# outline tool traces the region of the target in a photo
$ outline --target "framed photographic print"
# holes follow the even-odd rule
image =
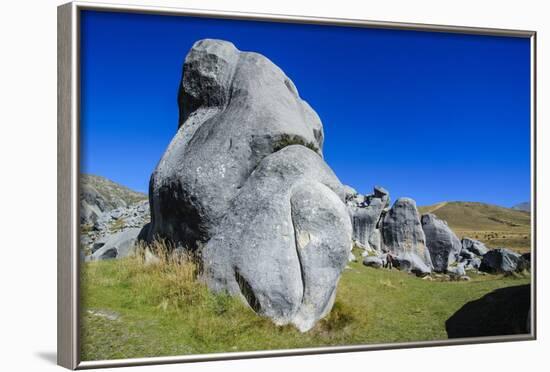
[[[535,32],[431,25],[71,2],[58,8],[58,364],[71,369],[507,341],[532,340],[536,337],[535,107]]]

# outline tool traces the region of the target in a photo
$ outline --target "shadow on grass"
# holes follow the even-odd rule
[[[449,338],[478,337],[489,336],[523,334],[529,333],[527,327],[527,319],[531,301],[531,290],[529,284],[498,289],[491,292],[477,300],[468,302],[446,321],[446,330]]]

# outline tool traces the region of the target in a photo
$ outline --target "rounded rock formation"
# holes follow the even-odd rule
[[[218,40],[201,40],[195,44],[186,58],[179,97],[181,125],[151,177],[149,191],[152,224],[140,235],[150,241],[159,237],[191,250],[200,250],[205,282],[213,291],[225,291],[241,297],[256,312],[270,318],[277,324],[293,324],[302,331],[307,331],[332,308],[340,275],[347,262],[351,245],[351,223],[344,203],[346,190],[322,158],[323,130],[320,119],[307,103],[300,98],[294,84],[277,66],[260,54],[238,51],[231,43]]]

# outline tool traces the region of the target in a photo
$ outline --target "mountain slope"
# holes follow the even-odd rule
[[[466,230],[495,230],[500,231],[521,230],[529,227],[530,223],[530,215],[520,211],[482,203],[472,202],[444,202],[432,206],[420,207],[419,209],[421,213],[433,213],[442,219],[446,220],[449,225],[455,229]]]
[[[528,251],[530,248],[530,227],[531,221],[530,214],[523,211],[481,203],[473,202],[442,202],[435,205],[419,207],[420,213],[433,213],[438,217],[446,221],[453,231],[461,238],[465,236],[480,240],[492,247],[506,247],[516,249],[522,251]]]
[[[513,206],[512,209],[526,212],[530,212],[531,210],[531,203],[529,202],[523,202]]]
[[[86,174],[82,174],[80,178],[81,222],[86,223],[95,221],[100,214],[107,211],[121,207],[125,207],[143,200],[147,200],[147,195],[132,190],[126,187],[100,176]]]

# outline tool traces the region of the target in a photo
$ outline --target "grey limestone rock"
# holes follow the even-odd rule
[[[382,226],[381,230],[382,234],[384,249],[400,259],[405,263],[402,265],[407,271],[414,270],[420,272],[429,272],[433,267],[429,252],[426,246],[426,239],[421,224],[415,201],[409,198],[399,198],[393,205],[385,215],[382,220]]]
[[[381,245],[380,232],[378,226],[383,210],[389,205],[389,194],[383,187],[375,186],[373,194],[364,196],[359,194],[348,194],[346,202],[350,215],[352,221],[354,242],[360,247],[369,251],[373,250],[379,252],[381,251]]]
[[[261,54],[238,51],[232,43],[219,40],[202,40],[195,43],[185,60],[179,97],[180,117],[178,130],[151,176],[149,191],[151,210],[151,224],[140,235],[150,241],[157,237],[166,238],[180,247],[201,251],[204,278],[209,288],[239,296],[256,312],[270,318],[277,324],[293,324],[302,331],[307,331],[332,308],[339,278],[348,260],[351,247],[351,223],[344,201],[350,189],[343,186],[322,158],[323,130],[319,117],[299,95],[294,83],[275,65]]]
[[[103,240],[95,243],[94,245],[97,249],[89,256],[89,260],[101,260],[127,257],[134,254],[134,249],[137,237],[141,229],[139,228],[130,228],[109,236]]]
[[[505,248],[497,248],[489,251],[484,255],[479,270],[482,271],[492,273],[507,273],[519,271],[527,268],[526,260],[519,254]]]
[[[351,243],[351,224],[343,200],[344,194],[342,186],[329,168],[318,155],[303,146],[295,145],[285,148],[266,157],[247,181],[220,223],[216,234],[206,245],[203,251],[206,281],[210,288],[217,290],[226,290],[233,294],[240,294],[255,311],[271,318],[277,324],[293,323],[302,331],[308,330],[331,309],[339,277],[347,262]]]
[[[424,276],[430,274],[432,271],[432,267],[427,264],[420,256],[412,252],[407,251],[401,253],[397,256],[393,256],[394,265],[400,270],[415,274],[418,276]]]
[[[460,263],[456,263],[448,267],[446,271],[452,276],[455,277],[462,277],[466,275],[466,271],[465,267],[467,263],[464,262]]]
[[[460,253],[462,249],[462,245],[459,239],[449,227],[445,221],[438,219],[434,214],[426,214],[421,217],[422,228],[426,237],[426,244],[430,253],[431,259],[433,266],[435,272],[446,272],[449,266],[458,261]]]
[[[488,252],[488,248],[481,242],[477,240],[466,237],[465,236],[462,240],[462,246],[465,250],[469,251],[478,256],[482,256]]]
[[[363,265],[376,268],[382,268],[384,263],[382,258],[378,256],[365,256],[363,260]]]
[[[299,144],[308,147],[322,157],[323,131],[320,119],[307,103],[300,98],[294,84],[278,67],[265,57],[257,53],[240,51],[227,41],[205,39],[195,43],[185,59],[179,97],[180,119],[178,130],[151,176],[149,192],[152,214],[152,219],[148,238],[153,239],[157,235],[193,249],[198,241],[205,242],[214,235],[217,226],[250,175],[264,157],[290,144]]]

